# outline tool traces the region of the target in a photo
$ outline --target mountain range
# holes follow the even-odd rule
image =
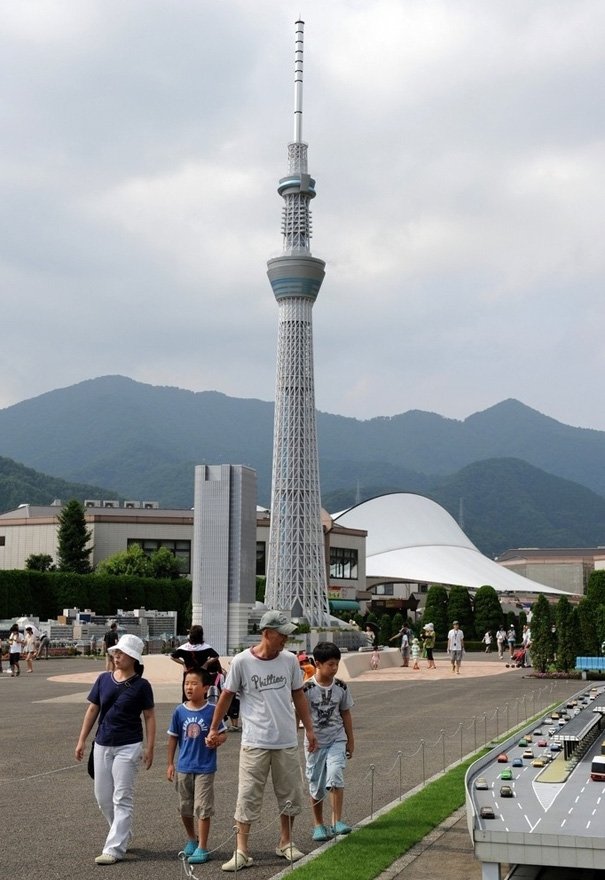
[[[460,421],[417,410],[365,421],[319,412],[317,418],[323,506],[333,511],[380,492],[402,490],[431,495],[458,518],[462,506],[466,532],[484,552],[496,553],[510,546],[580,546],[605,542],[605,432],[567,426],[515,400],[507,400]],[[260,400],[232,398],[214,391],[197,392],[140,383],[122,376],[106,376],[47,393],[0,410],[0,455],[30,469],[19,490],[16,472],[5,474],[6,463],[0,462],[0,508],[35,502],[32,470],[54,475],[45,479],[66,481],[67,486],[43,489],[53,496],[109,498],[116,497],[159,501],[163,506],[191,507],[193,499],[193,465],[225,462],[249,465],[257,470],[259,503],[269,506],[274,404]],[[7,479],[13,494],[2,491]]]

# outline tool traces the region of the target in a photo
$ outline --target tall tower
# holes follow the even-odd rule
[[[267,575],[266,602],[270,607],[290,612],[294,616],[305,616],[313,626],[326,625],[329,613],[327,596],[325,556],[321,514],[314,390],[312,308],[324,277],[325,262],[313,257],[310,250],[311,224],[310,200],[315,197],[315,181],[308,173],[307,144],[302,141],[302,107],[304,22],[297,20],[295,49],[294,140],[288,146],[288,174],[279,181],[278,192],[284,199],[282,222],[283,255],[268,261],[268,276],[279,308],[271,514]]]

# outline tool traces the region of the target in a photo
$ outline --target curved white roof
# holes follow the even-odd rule
[[[367,530],[366,553],[366,575],[372,577],[401,578],[415,582],[438,583],[476,588],[488,584],[501,591],[564,594],[557,590],[516,574],[484,556],[467,537],[450,514],[437,503],[423,496],[410,493],[394,493],[373,498],[334,516],[334,521],[343,526]]]

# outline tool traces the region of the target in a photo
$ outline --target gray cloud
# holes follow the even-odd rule
[[[314,252],[328,262],[326,279],[314,311],[317,402],[320,409],[364,418],[422,408],[459,418],[511,395],[566,422],[605,429],[600,400],[605,267],[600,236],[605,179],[603,114],[600,110],[603,83],[605,6],[597,0],[432,3],[394,0],[282,3],[208,2],[22,0],[4,7],[0,33],[0,98],[5,109],[0,162],[0,280],[3,309],[1,406],[92,376],[120,372],[142,381],[272,399],[277,311],[265,273],[265,260],[280,251],[280,202],[275,185],[286,170],[286,143],[291,136],[293,23],[299,12],[307,22],[304,133],[319,194],[314,206]]]

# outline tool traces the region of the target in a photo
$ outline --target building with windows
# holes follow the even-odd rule
[[[167,547],[181,562],[183,574],[190,577],[193,571],[192,552],[194,528],[194,512],[189,509],[166,509],[153,502],[154,507],[144,507],[138,502],[119,503],[114,501],[108,507],[101,501],[85,501],[85,522],[92,535],[91,566],[95,566],[101,561],[137,542],[149,555],[160,546]],[[358,598],[365,597],[366,579],[365,547],[367,531],[357,528],[347,528],[333,522],[329,515],[322,510],[322,519],[330,610],[359,610]],[[48,506],[23,505],[0,516],[0,569],[23,569],[30,554],[48,554],[56,561],[58,517],[62,506],[59,500]],[[229,477],[226,481],[214,480],[206,481],[205,489],[210,516],[206,526],[208,538],[212,539],[212,520],[215,528],[219,525],[218,506],[223,506],[222,523],[236,495]],[[265,576],[270,527],[270,512],[261,508],[256,510],[256,560],[246,561],[245,565],[255,568],[253,574]],[[225,577],[226,556],[223,552],[220,567]],[[214,501],[210,502],[209,493],[215,493]],[[241,602],[248,603],[248,595]]]
[[[551,587],[576,595],[583,596],[592,571],[605,568],[605,546],[596,548],[519,548],[507,550],[497,557],[497,562],[510,571]]]

